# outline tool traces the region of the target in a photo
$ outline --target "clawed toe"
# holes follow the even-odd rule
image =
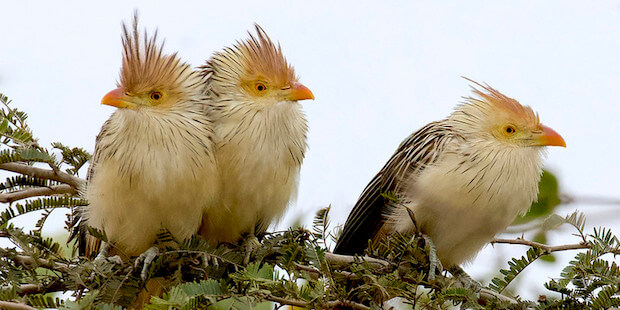
[[[482,285],[477,281],[476,281],[470,276],[459,266],[454,266],[449,269],[450,272],[454,277],[457,281],[458,285],[467,288],[474,290],[475,292],[479,292],[482,288]]]
[[[437,256],[436,249],[432,240],[429,236],[423,234],[422,236],[425,241],[425,247],[427,248],[427,252],[429,257],[429,267],[428,280],[432,282],[435,278],[436,273],[440,273],[443,271],[443,267]]]
[[[140,273],[142,281],[146,280],[150,266],[153,261],[159,254],[159,250],[156,246],[152,246],[152,247],[148,249],[139,256],[135,261],[134,267],[139,268],[141,264],[142,266],[141,273]]]

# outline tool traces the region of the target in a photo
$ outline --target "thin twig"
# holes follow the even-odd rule
[[[321,276],[321,272],[317,269],[313,267],[304,265],[294,262],[295,267],[299,270],[302,270],[307,272],[310,273],[311,277],[316,280],[317,279]],[[345,271],[332,271],[332,274],[335,275],[341,276],[348,279],[359,279],[360,277],[355,274],[351,272]]]
[[[349,301],[327,301],[318,305],[328,309],[333,309],[333,308],[346,306],[355,309],[369,310],[370,308],[364,305],[355,302]],[[265,295],[265,299],[285,305],[289,305],[304,308],[309,308],[313,306],[312,304],[304,301],[287,299],[274,296],[270,294]]]
[[[551,246],[536,242],[526,240],[521,238],[513,239],[502,239],[498,238],[491,241],[491,244],[501,243],[502,244],[515,244],[524,245],[541,249],[547,254],[553,253],[553,252],[569,250],[586,249],[590,248],[590,243],[584,243],[570,244],[555,246]]]
[[[497,299],[501,301],[504,301],[509,302],[512,304],[518,304],[518,302],[514,299],[488,289],[484,288],[480,290],[480,296],[484,299],[490,300]]]
[[[37,309],[27,305],[23,303],[12,302],[8,301],[0,301],[0,309],[20,310],[37,310]]]
[[[79,190],[85,184],[85,180],[61,171],[55,171],[53,170],[40,168],[24,164],[18,163],[0,163],[0,169],[45,179],[52,180],[60,182],[71,185],[74,189]]]
[[[70,268],[68,264],[53,262],[49,260],[40,258],[35,259],[35,258],[23,255],[16,255],[10,256],[8,258],[28,268],[32,268],[33,269],[38,267],[42,267],[47,269],[52,270],[63,272],[68,272]]]
[[[62,282],[56,281],[48,285],[36,284],[25,284],[15,287],[16,291],[19,296],[23,296],[33,294],[44,293],[48,293],[67,290],[66,289]],[[12,290],[14,286],[7,285],[9,286],[4,286],[0,287],[0,291]]]
[[[325,258],[329,264],[337,268],[337,267],[348,266],[353,263],[357,263],[364,262],[369,263],[371,267],[374,267],[378,269],[383,269],[388,268],[392,265],[390,263],[384,260],[373,258],[366,256],[362,257],[345,255],[330,253],[325,253]]]
[[[0,203],[10,203],[19,200],[32,197],[41,196],[47,196],[59,194],[77,194],[77,190],[72,186],[68,184],[64,184],[60,185],[47,187],[43,187],[28,189],[11,193],[0,194]]]
[[[563,204],[567,204],[578,203],[582,204],[601,205],[620,205],[620,198],[607,197],[587,196],[588,195],[578,196],[572,196],[564,194],[560,196]]]

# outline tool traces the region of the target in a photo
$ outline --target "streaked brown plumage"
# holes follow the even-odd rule
[[[157,34],[149,37],[146,32],[143,39],[138,30],[136,17],[132,30],[123,25],[123,61],[118,87],[103,98],[102,103],[118,108],[106,122],[97,138],[94,155],[91,162],[87,186],[84,194],[90,203],[85,212],[87,224],[105,232],[116,251],[125,257],[138,255],[150,247],[161,229],[166,229],[179,240],[189,238],[198,231],[203,211],[212,205],[218,189],[217,175],[215,163],[212,123],[208,115],[204,87],[205,79],[175,55],[163,55],[162,46],[157,44]],[[97,250],[92,244],[86,250],[86,254]]]
[[[436,246],[438,257],[445,267],[452,267],[474,257],[477,252],[498,233],[504,230],[518,214],[526,212],[538,195],[538,183],[542,169],[542,157],[545,146],[565,146],[564,141],[556,132],[540,123],[537,114],[529,108],[491,88],[471,81],[482,89],[472,88],[476,97],[469,97],[445,120],[430,123],[404,140],[386,164],[365,189],[348,218],[334,252],[345,254],[362,254],[369,241],[376,242],[385,236],[396,232],[407,233],[415,230],[407,209],[412,210],[419,229],[430,237]],[[383,197],[384,193],[394,193],[401,202],[397,205]]]
[[[299,83],[292,67],[285,59],[279,45],[275,45],[260,27],[256,25],[257,35],[250,38],[213,55],[202,69],[203,74],[208,78],[208,94],[214,109],[213,113],[217,143],[216,158],[220,175],[221,189],[214,207],[205,212],[200,234],[212,243],[237,241],[244,234],[261,233],[275,220],[282,216],[287,206],[296,193],[300,167],[306,150],[307,123],[298,100],[314,99],[312,93]]]

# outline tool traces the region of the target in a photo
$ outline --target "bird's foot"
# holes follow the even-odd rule
[[[115,264],[122,265],[123,261],[119,255],[114,255],[116,256],[108,257],[110,248],[111,250],[111,246],[108,242],[103,242],[100,250],[98,254],[93,261],[96,264],[105,261],[111,262]]]
[[[243,247],[244,245],[246,255],[243,262],[245,266],[249,263],[251,256],[260,246],[261,244],[257,237],[253,234],[251,234],[247,236],[243,242]]]
[[[429,267],[428,280],[431,281],[435,280],[436,273],[440,273],[443,271],[443,267],[437,256],[436,249],[434,244],[432,240],[428,235],[422,234],[422,236],[425,242],[425,247],[427,248],[427,252],[429,257]]]
[[[477,293],[481,291],[482,285],[477,281],[470,277],[460,266],[456,265],[449,268],[449,271],[454,277],[457,281],[457,285],[474,290]]]
[[[154,246],[151,247],[144,252],[135,260],[135,265],[134,263],[135,268],[139,268],[140,265],[142,265],[141,274],[140,272],[141,278],[144,282],[145,281],[147,277],[149,269],[150,266],[154,259],[160,254],[159,249],[158,247]]]

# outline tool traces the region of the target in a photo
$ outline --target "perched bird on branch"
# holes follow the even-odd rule
[[[566,146],[563,138],[553,130],[540,123],[538,115],[530,108],[488,86],[469,80],[480,88],[472,87],[475,97],[469,97],[446,119],[428,124],[405,139],[385,165],[366,187],[347,220],[334,252],[344,254],[362,254],[370,241],[377,242],[393,232],[408,233],[419,231],[429,236],[436,248],[438,258],[445,267],[451,267],[473,258],[477,252],[497,234],[505,229],[520,214],[525,213],[536,199],[546,146]]]
[[[157,41],[157,32],[150,37],[145,31],[144,38],[139,34],[136,16],[131,30],[123,24],[123,52],[122,65],[118,87],[103,97],[102,104],[118,108],[104,124],[98,136],[89,172],[85,195],[89,203],[84,215],[89,226],[104,231],[117,253],[124,257],[138,255],[151,247],[161,229],[165,229],[181,241],[197,233],[200,226],[203,212],[213,205],[218,189],[218,184],[214,152],[213,125],[208,114],[204,86],[206,81],[202,75],[180,60],[176,54],[166,55]],[[97,245],[92,237],[84,249],[87,255],[97,251]]]
[[[296,193],[300,168],[306,149],[307,122],[298,101],[315,98],[310,90],[299,83],[292,66],[286,60],[279,45],[274,44],[263,30],[256,24],[256,36],[250,34],[250,38],[214,54],[202,68],[202,73],[208,80],[208,94],[214,109],[213,114],[217,142],[216,156],[221,185],[215,206],[204,213],[200,234],[213,243],[238,241],[245,235],[261,234],[275,220],[282,216],[287,206]]]

